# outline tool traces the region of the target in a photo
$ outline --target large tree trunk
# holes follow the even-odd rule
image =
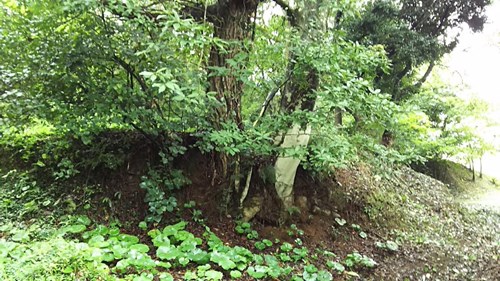
[[[239,54],[249,52],[245,45],[251,37],[252,31],[252,17],[254,17],[260,0],[219,0],[216,4],[209,9],[213,13],[208,16],[213,26],[215,37],[223,40],[229,44],[223,48],[215,45],[211,48],[209,62],[209,77],[210,91],[215,92],[217,100],[222,104],[216,110],[212,121],[214,128],[221,128],[221,124],[228,122],[236,124],[239,129],[243,131],[243,126],[241,114],[241,100],[244,86],[242,80],[235,75],[245,66],[231,66],[229,61]],[[240,157],[230,157],[223,153],[219,153],[215,158],[218,163],[214,166],[221,170],[220,174],[214,169],[214,178],[216,174],[220,175],[224,192],[223,204],[227,207],[232,203],[232,183],[235,190],[239,191],[240,187]],[[217,69],[225,69],[224,76],[217,72]],[[234,182],[229,181],[232,175]]]
[[[249,51],[244,48],[245,41],[251,38],[252,28],[252,18],[255,14],[259,1],[257,0],[219,0],[214,10],[216,14],[211,16],[214,32],[214,37],[219,38],[230,43],[226,48],[222,49],[217,46],[213,46],[210,52],[209,67],[214,68],[224,68],[229,71],[227,75],[219,75],[212,71],[209,76],[210,90],[216,93],[216,98],[224,105],[217,109],[216,125],[226,121],[234,121],[242,130],[241,105],[241,97],[243,93],[243,82],[234,75],[239,70],[229,65],[228,60],[232,59],[238,54],[242,52],[246,53]]]
[[[319,87],[319,76],[317,71],[309,65],[299,66],[298,67],[291,63],[290,69],[302,68],[302,71],[296,71],[290,74],[292,78],[286,88],[285,98],[282,101],[282,108],[290,113],[296,110],[313,111],[315,106],[316,99],[313,92]],[[277,158],[275,163],[276,179],[275,188],[278,196],[282,202],[284,210],[285,211],[292,207],[294,202],[294,198],[293,187],[297,170],[301,160],[291,157],[283,156]],[[306,121],[304,122],[291,124],[290,129],[284,133],[282,137],[283,141],[280,147],[284,149],[294,147],[307,146],[310,140],[311,126]]]

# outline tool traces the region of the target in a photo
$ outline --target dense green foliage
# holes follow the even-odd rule
[[[391,94],[392,100],[399,102],[419,92],[420,87],[426,81],[437,62],[446,54],[451,52],[457,45],[460,32],[455,30],[466,23],[474,31],[481,31],[486,20],[484,9],[491,1],[484,0],[466,1],[423,1],[407,0],[399,1],[375,0],[368,3],[360,18],[349,23],[350,39],[369,45],[380,44],[385,45],[388,57],[392,61],[391,72],[381,76],[376,85],[383,91]],[[419,69],[425,65],[427,70],[421,74]]]
[[[197,177],[206,177],[202,192],[213,193],[217,207],[227,212],[231,206],[240,217],[249,188],[257,200],[277,192],[281,205],[271,199],[272,213],[306,216],[299,207],[286,208],[276,185],[278,160],[295,160],[312,175],[328,175],[341,171],[352,171],[354,181],[343,187],[349,205],[364,207],[364,215],[378,227],[398,226],[392,233],[380,237],[373,231],[338,216],[331,216],[331,234],[358,239],[388,256],[398,252],[404,243],[454,245],[468,234],[464,229],[436,238],[438,227],[454,229],[456,221],[480,220],[480,240],[474,247],[495,247],[495,228],[483,222],[489,218],[455,209],[450,201],[440,207],[431,196],[432,185],[405,185],[394,166],[442,158],[456,158],[467,162],[480,157],[491,147],[474,134],[470,121],[480,119],[487,106],[479,101],[459,99],[455,88],[429,78],[435,64],[456,46],[455,28],[467,23],[475,32],[482,29],[487,0],[455,1],[376,0],[372,1],[196,0],[151,1],[147,0],[26,0],[2,0],[0,10],[0,229],[0,280],[220,280],[245,278],[283,280],[329,280],[354,277],[381,264],[376,258],[352,249],[340,256],[323,249],[305,247],[304,232],[293,223],[287,230],[289,241],[262,239],[249,221],[237,221],[232,233],[246,242],[245,246],[230,245],[212,231],[194,201],[181,202],[175,193],[191,182],[179,167],[179,162],[191,162],[185,154],[201,151],[209,161]],[[142,217],[134,235],[127,234],[131,221],[119,222],[108,216],[116,198],[129,195],[147,205],[148,215]],[[114,174],[129,178],[134,186],[123,187]],[[373,178],[366,179],[363,167],[370,167]],[[307,140],[284,142],[290,135]],[[290,169],[292,186],[297,167]],[[92,220],[78,212],[96,215]],[[112,186],[111,191],[104,192],[105,184]],[[484,254],[484,260],[499,256]],[[106,225],[92,222],[103,219]]]
[[[327,174],[362,161],[376,163],[378,167],[422,161],[433,158],[459,156],[465,159],[481,156],[488,147],[459,122],[469,116],[477,115],[478,109],[461,101],[445,86],[422,86],[429,73],[421,79],[416,77],[419,69],[427,64],[431,66],[454,47],[454,41],[442,43],[441,39],[454,27],[466,22],[478,30],[482,28],[484,8],[490,1],[443,1],[426,6],[420,1],[402,1],[399,6],[393,1],[294,1],[175,1],[4,1],[0,14],[0,96],[0,147],[33,171],[43,173],[56,182],[72,180],[82,172],[102,167],[114,169],[124,165],[123,149],[109,150],[110,142],[101,136],[111,133],[141,133],[159,152],[159,161],[151,161],[149,174],[143,177],[140,187],[145,190],[151,216],[147,220],[159,222],[164,213],[173,211],[178,205],[173,192],[188,182],[178,170],[173,169],[173,162],[191,146],[213,155],[214,176],[226,190],[223,200],[240,205],[241,182],[246,178],[249,184],[254,167],[267,165],[280,157],[298,158],[306,169]],[[288,131],[295,126],[310,128],[308,144],[281,146]],[[380,141],[385,132],[391,132],[391,140]],[[188,135],[196,140],[187,146],[184,141]]]
[[[442,56],[435,35],[421,30],[398,31],[407,25],[395,6],[386,1],[374,2],[361,22],[351,21],[355,16],[352,5],[317,3],[332,11],[344,9],[339,18],[354,25],[327,29],[315,27],[313,17],[306,41],[300,34],[305,27],[285,26],[279,16],[259,20],[251,38],[245,38],[241,43],[210,36],[212,27],[185,16],[182,1],[161,5],[133,2],[123,3],[83,1],[56,2],[40,1],[21,3],[9,0],[2,10],[2,97],[2,119],[6,144],[12,144],[12,137],[40,127],[42,134],[74,135],[87,145],[98,132],[114,129],[138,130],[152,138],[162,147],[166,140],[171,145],[176,133],[202,133],[202,148],[214,150],[230,155],[254,156],[279,154],[272,140],[295,119],[306,120],[312,125],[315,136],[309,149],[294,148],[287,153],[309,160],[305,165],[318,169],[344,166],[356,159],[360,149],[379,150],[377,136],[382,128],[393,126],[399,110],[386,94],[395,95],[378,77],[384,71],[393,76],[403,64],[411,63],[411,69]],[[314,112],[299,109],[283,111],[277,99],[267,94],[281,91],[286,95],[286,84],[310,72],[311,66],[318,77],[318,87],[310,94],[316,103]],[[241,101],[238,105],[243,112],[243,120],[214,117],[225,102],[208,84],[213,76],[233,79],[242,84]],[[214,47],[221,53],[238,50],[224,65],[216,66],[210,61]],[[347,30],[357,30],[366,47],[353,43],[344,35]],[[345,111],[343,126],[334,123],[336,108]],[[292,74],[283,67],[289,59],[287,53],[293,53]],[[163,147],[170,159],[183,151]],[[259,107],[266,100],[266,115],[258,117]],[[385,50],[392,62],[392,69],[388,69]],[[420,41],[410,45],[407,38]],[[249,125],[258,118],[257,126]],[[254,40],[252,48],[247,40]],[[379,85],[383,91],[375,90]]]

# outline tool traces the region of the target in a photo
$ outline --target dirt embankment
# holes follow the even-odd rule
[[[298,172],[295,184],[296,209],[290,211],[290,221],[278,222],[269,218],[273,216],[272,191],[256,177],[250,195],[257,193],[267,194],[270,200],[252,222],[252,227],[260,233],[260,237],[287,241],[293,239],[289,234],[292,224],[305,233],[301,238],[312,253],[316,248],[333,251],[341,262],[349,254],[356,252],[373,258],[379,264],[373,269],[363,269],[357,270],[364,280],[495,280],[500,274],[498,267],[500,224],[500,214],[480,209],[465,208],[461,199],[464,194],[474,194],[470,174],[452,165],[427,168],[433,176],[444,180],[446,184],[408,168],[375,170],[363,165],[336,172],[334,177],[314,177],[303,169]],[[126,155],[123,167],[112,172],[108,169],[85,174],[101,187],[93,200],[112,199],[113,205],[102,212],[90,214],[104,221],[111,217],[115,217],[133,227],[128,232],[140,232],[134,228],[147,212],[147,205],[144,201],[144,191],[139,188],[139,181],[154,160],[154,153],[142,147]],[[181,169],[192,182],[175,194],[180,206],[185,202],[194,200],[212,230],[228,244],[253,247],[252,242],[234,233],[235,217],[226,216],[220,208],[221,191],[213,182],[213,168],[210,156],[193,149],[175,162],[175,168]],[[389,251],[377,245],[391,240],[399,245],[398,251]],[[494,198],[498,193],[487,193],[478,202],[497,204]],[[165,217],[165,223],[179,217],[173,214]],[[192,214],[188,212],[180,216],[190,220]],[[483,178],[480,182],[489,181]]]

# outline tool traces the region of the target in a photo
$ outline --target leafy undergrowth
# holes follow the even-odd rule
[[[7,280],[225,280],[232,279],[249,280],[262,279],[285,280],[333,280],[334,276],[357,276],[353,269],[365,267],[370,268],[376,265],[372,258],[354,252],[341,259],[330,251],[318,249],[311,251],[303,245],[299,237],[292,243],[265,239],[259,240],[249,223],[241,223],[236,226],[235,232],[248,236],[255,243],[252,250],[239,246],[230,246],[223,242],[208,226],[183,221],[167,226],[162,229],[152,229],[143,237],[122,233],[118,225],[109,226],[93,225],[88,217],[80,216],[65,220],[65,225],[51,231],[45,238],[38,239],[40,233],[33,229],[21,229],[13,227],[3,227],[2,232],[5,236],[0,241],[0,280]],[[187,227],[199,230],[203,228],[202,235],[196,236]]]
[[[206,212],[201,205],[189,202],[178,208],[168,224],[148,225],[140,220],[120,222],[102,214],[106,208],[85,198],[60,199],[49,189],[43,188],[27,174],[14,171],[4,173],[0,180],[0,215],[3,223],[0,227],[0,280],[270,280],[494,280],[499,276],[498,267],[500,232],[500,214],[490,209],[468,208],[456,199],[457,193],[454,188],[407,168],[403,168],[386,174],[373,172],[365,167],[337,172],[338,186],[327,183],[334,200],[322,205],[319,211],[302,210],[295,223],[279,227],[267,226],[257,221],[251,224],[236,221],[227,217],[218,220],[203,217]],[[114,210],[126,213],[130,208],[130,204],[115,197]],[[310,203],[319,200],[310,194]],[[92,218],[77,214],[85,213]]]

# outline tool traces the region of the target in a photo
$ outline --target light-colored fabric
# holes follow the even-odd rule
[[[275,164],[276,179],[275,188],[279,197],[282,201],[285,208],[289,208],[293,206],[294,197],[293,192],[293,186],[298,166],[300,164],[300,160],[292,157],[279,157]],[[307,146],[310,138],[311,126],[308,125],[305,130],[301,130],[300,125],[296,124],[288,131],[281,145],[282,148],[285,148],[301,146]]]

